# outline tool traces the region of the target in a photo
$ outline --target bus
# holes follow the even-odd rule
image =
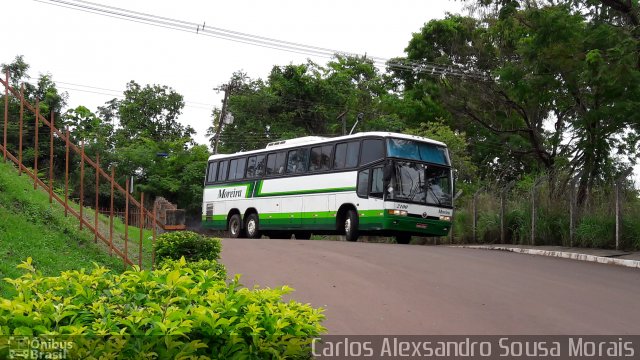
[[[360,235],[395,237],[397,243],[408,244],[413,236],[446,236],[450,230],[453,213],[452,193],[454,185],[449,151],[444,143],[426,138],[396,133],[376,132],[366,132],[331,138],[311,136],[269,143],[264,149],[228,154],[217,154],[209,157],[206,172],[202,208],[202,225],[207,228],[227,231],[232,238],[258,238],[262,236],[308,239],[314,234],[321,235],[332,234],[343,235],[349,241],[356,241]]]

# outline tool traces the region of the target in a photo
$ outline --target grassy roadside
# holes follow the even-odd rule
[[[63,207],[55,203],[49,204],[48,195],[41,190],[33,191],[33,184],[27,175],[18,176],[16,170],[11,164],[0,162],[0,297],[7,297],[13,290],[10,285],[2,280],[7,277],[14,278],[23,273],[15,267],[27,258],[32,257],[35,267],[45,275],[55,275],[65,270],[93,267],[94,262],[115,271],[122,271],[124,267],[121,259],[115,256],[111,257],[103,245],[96,245],[92,234],[87,231],[80,231],[77,219],[71,216],[65,218]],[[143,257],[144,263],[150,262],[151,240],[146,237],[143,241],[144,252]],[[137,235],[135,245],[131,244],[137,254],[139,234],[139,229],[130,227],[130,236]],[[115,230],[119,237],[124,226],[117,224]],[[106,219],[100,218],[101,225]]]

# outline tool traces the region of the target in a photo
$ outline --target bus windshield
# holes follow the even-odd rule
[[[448,166],[449,162],[446,147],[440,146],[433,144],[404,139],[391,138],[387,140],[387,156],[392,157],[414,160],[418,160],[443,165]]]
[[[437,166],[405,161],[394,161],[392,173],[390,180],[387,199],[391,200],[404,201],[439,206],[452,207],[452,199],[451,172],[448,168]]]

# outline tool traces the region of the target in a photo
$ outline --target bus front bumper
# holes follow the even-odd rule
[[[452,222],[432,219],[427,219],[409,216],[400,216],[385,214],[383,222],[383,229],[388,230],[409,233],[419,236],[447,236],[452,226]]]

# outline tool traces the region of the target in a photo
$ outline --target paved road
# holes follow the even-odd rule
[[[561,259],[493,251],[443,247],[327,241],[224,239],[222,259],[230,274],[243,273],[241,282],[249,288],[256,284],[272,287],[287,284],[296,289],[290,298],[326,308],[327,318],[324,323],[330,334],[350,335],[357,334],[419,334],[423,335],[452,334],[466,335],[483,334],[640,334],[640,271],[636,269]]]

